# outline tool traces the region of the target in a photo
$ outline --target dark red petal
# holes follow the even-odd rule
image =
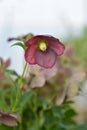
[[[48,35],[38,35],[39,38],[46,41],[49,45],[50,42],[54,42],[58,41],[58,39],[52,36]]]
[[[50,42],[49,45],[50,48],[55,51],[55,52],[58,56],[63,54],[65,49],[65,47],[59,40],[55,42]]]
[[[26,42],[25,45],[28,46],[33,45],[31,44],[36,44],[38,42],[39,38],[36,36],[33,37]]]
[[[31,45],[33,46],[28,47],[26,51],[25,52],[25,58],[26,62],[28,62],[30,64],[36,64],[35,58],[37,47],[36,49],[36,45]]]
[[[36,51],[36,63],[41,66],[46,68],[50,68],[55,64],[57,55],[56,54],[55,52],[50,49],[48,49],[48,50],[44,52],[40,51]]]
[[[37,35],[35,36],[34,36],[25,43],[26,46],[29,46],[33,44],[37,44],[38,41],[42,40],[47,42],[47,43],[51,41],[52,42],[56,42],[56,40],[59,40],[49,35]]]

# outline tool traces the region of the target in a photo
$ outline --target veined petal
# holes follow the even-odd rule
[[[55,42],[50,42],[49,45],[50,48],[59,56],[63,54],[65,49],[65,47],[59,40]]]
[[[35,36],[31,38],[24,44],[27,46],[29,46],[37,43],[39,39],[37,36]]]
[[[47,43],[50,42],[56,42],[57,39],[52,36],[48,35],[36,35],[38,36],[34,36],[25,43],[26,46],[29,46],[33,44],[37,44],[39,42],[37,41],[43,40],[41,41],[46,41]]]
[[[40,51],[36,51],[36,56],[35,60],[36,58],[36,63],[41,66],[46,68],[50,68],[55,64],[57,55],[56,54],[55,52],[50,49],[48,49],[44,52]]]
[[[37,36],[39,37],[46,41],[49,45],[50,42],[54,42],[58,41],[58,39],[50,35],[39,35],[41,36]]]
[[[31,45],[33,46],[28,47],[26,51],[25,52],[25,58],[26,62],[28,62],[30,64],[36,64],[35,57],[37,48],[36,45]]]

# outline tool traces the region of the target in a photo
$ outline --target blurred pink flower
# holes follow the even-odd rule
[[[33,79],[30,85],[32,88],[39,87],[43,87],[44,86],[46,81],[48,81],[48,82],[55,76],[57,72],[57,68],[55,64],[51,69],[44,69],[44,68],[37,65],[31,65],[33,66],[29,65],[29,73],[30,77],[32,75],[34,75]]]
[[[0,72],[0,81],[3,80],[4,76],[4,73]]]
[[[68,45],[67,44],[66,49],[64,53],[65,56],[69,58],[73,58],[75,54],[75,48],[72,46]]]
[[[0,56],[0,68],[2,66],[6,68],[9,67],[10,63],[11,65],[11,60],[9,59],[8,58],[5,62]]]
[[[0,122],[8,126],[17,126],[18,122],[20,122],[20,117],[17,115],[13,113],[4,112],[0,111]]]
[[[7,59],[5,62],[0,56],[0,81],[3,80],[5,71],[6,68],[9,67],[9,66],[11,63],[10,59]]]

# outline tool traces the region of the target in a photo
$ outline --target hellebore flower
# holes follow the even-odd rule
[[[34,36],[26,42],[25,41],[25,46],[26,44],[27,48],[25,52],[25,58],[26,62],[28,62],[30,64],[37,64],[45,68],[49,68],[53,67],[54,63],[55,64],[57,57],[58,56],[62,55],[64,51],[65,47],[58,39],[52,36],[40,35],[36,35],[38,36]]]

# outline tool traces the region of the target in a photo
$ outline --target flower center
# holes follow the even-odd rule
[[[39,45],[39,49],[42,51],[46,51],[47,47],[47,43],[43,41],[40,41],[38,47]]]

